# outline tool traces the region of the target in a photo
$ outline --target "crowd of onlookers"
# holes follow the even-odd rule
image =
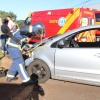
[[[4,19],[2,21],[1,15],[0,18],[0,40],[1,44],[0,42],[1,46],[2,54],[6,55],[7,53],[7,51],[6,42],[9,36],[6,32],[6,31],[6,29],[4,34],[1,30],[1,28],[9,27],[7,28],[8,30],[7,31],[10,30],[8,31],[13,32],[13,30],[16,30],[14,29],[19,28],[17,22],[16,24],[15,19],[11,19],[11,18],[12,17],[8,16]]]

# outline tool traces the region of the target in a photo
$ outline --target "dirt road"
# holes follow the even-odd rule
[[[42,87],[43,91],[42,93],[36,93],[38,94],[34,97],[38,96],[36,97],[38,98],[33,100],[100,100],[100,87],[86,85],[73,83],[69,82],[67,82],[56,80],[49,79],[46,83],[40,84],[38,84]],[[9,84],[9,86],[6,86],[6,88],[2,88],[0,89],[0,93],[5,92],[7,92],[8,90],[8,94],[10,91],[14,91],[14,89],[10,88],[14,85],[12,84],[19,84],[21,83],[21,79],[20,78],[16,81],[12,81],[11,83],[7,83],[5,80],[6,80],[6,77],[2,77],[4,78],[0,78],[0,84],[7,84],[7,85]],[[4,58],[3,61],[2,65],[7,66],[5,67],[9,66],[9,65],[11,62],[11,60],[7,58]],[[6,91],[4,90],[6,89]]]
[[[40,96],[40,99],[38,100],[100,100],[100,87],[85,85],[73,83],[60,81],[56,80],[49,80],[44,84],[42,84],[42,86],[44,90],[44,94],[45,94],[44,96]]]

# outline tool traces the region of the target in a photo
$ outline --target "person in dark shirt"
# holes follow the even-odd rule
[[[9,36],[8,34],[10,31],[9,27],[7,26],[8,24],[8,20],[6,19],[5,18],[1,27],[1,32],[2,32],[1,37],[1,41],[2,45],[1,50],[2,48],[2,53],[3,55],[7,54],[7,49],[6,42]],[[3,29],[4,31],[2,31]],[[5,29],[6,29],[7,30],[5,30]]]

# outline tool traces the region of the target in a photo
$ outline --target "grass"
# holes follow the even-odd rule
[[[2,55],[1,49],[0,48],[0,58]]]
[[[0,49],[0,58],[2,57],[2,53]],[[1,66],[1,59],[0,60],[0,68]]]

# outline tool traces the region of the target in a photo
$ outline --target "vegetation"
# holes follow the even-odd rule
[[[16,20],[17,18],[16,14],[15,14],[12,12],[10,12],[0,11],[0,15],[3,21],[8,15],[9,17],[10,15],[11,19],[15,19],[17,24],[20,26],[23,22],[25,20]]]
[[[17,20],[16,22],[20,27],[24,21],[25,20]]]
[[[2,53],[0,49],[0,59],[2,57]],[[0,61],[0,68],[1,66],[1,59]]]
[[[8,17],[6,16],[10,16],[12,18],[10,19],[15,19],[17,24],[18,24],[19,28],[20,26],[24,21],[25,20],[16,20],[17,18],[16,14],[12,13],[14,12],[9,12],[1,11],[0,9],[0,16],[2,19],[3,20]],[[2,57],[2,53],[0,49],[0,59]],[[1,65],[1,59],[0,61],[0,67]]]
[[[97,9],[93,9],[93,11],[97,11]]]
[[[12,12],[10,12],[0,11],[0,14],[3,21],[7,16],[10,16],[12,19],[16,19],[18,17]]]
[[[23,22],[25,20],[16,20],[17,18],[16,14],[12,13],[14,12],[9,12],[1,11],[0,9],[0,16],[2,19],[3,20],[8,17],[6,16],[10,16],[12,18],[10,19],[15,19],[17,24],[18,24],[19,28],[20,26]],[[2,53],[0,49],[0,59],[2,57]],[[0,61],[0,68],[1,66],[1,59]]]

